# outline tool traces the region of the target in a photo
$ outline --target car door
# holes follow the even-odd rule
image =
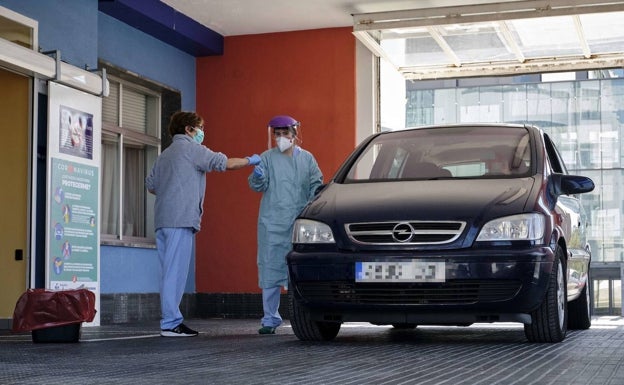
[[[587,246],[586,229],[587,218],[585,216],[579,198],[572,195],[562,195],[558,197],[555,210],[561,219],[561,227],[564,233],[567,250],[567,279],[568,297],[572,298],[577,296],[587,282],[591,255]],[[557,149],[546,133],[544,139],[548,156],[548,160],[553,171],[557,173],[568,174],[567,170]]]

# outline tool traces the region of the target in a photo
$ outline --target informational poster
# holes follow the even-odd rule
[[[84,288],[94,292],[96,296],[96,318],[84,326],[98,326],[99,322],[100,237],[99,233],[100,195],[101,127],[101,97],[93,95],[50,81],[48,89],[48,132],[47,189],[49,193],[46,203],[46,288],[50,290],[63,290]]]
[[[54,290],[63,290],[83,287],[92,290],[96,289],[95,284],[98,280],[97,251],[99,247],[98,242],[98,222],[97,214],[99,185],[97,168],[73,162],[52,158],[52,165],[51,188],[50,193],[53,198],[50,210],[51,228],[53,235],[50,240],[50,288]]]

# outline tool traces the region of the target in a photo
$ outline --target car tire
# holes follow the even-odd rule
[[[329,341],[334,339],[337,335],[341,327],[341,322],[332,322],[314,321],[310,316],[309,310],[299,304],[292,291],[289,291],[289,307],[291,317],[290,321],[294,334],[299,340],[306,341]]]
[[[565,337],[567,330],[567,288],[566,279],[563,262],[564,254],[562,248],[556,247],[552,271],[549,278],[548,288],[542,303],[536,310],[531,313],[532,323],[524,325],[525,336],[530,342],[549,343],[561,342]]]
[[[585,285],[579,297],[568,304],[568,329],[573,330],[585,330],[591,328],[591,319],[590,296],[591,294],[589,286],[591,281],[590,281],[589,276]]]

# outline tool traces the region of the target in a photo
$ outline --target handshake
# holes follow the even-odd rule
[[[253,173],[255,177],[259,177],[260,178],[264,176],[264,170],[262,166],[260,165],[261,159],[261,158],[258,154],[254,154],[251,156],[246,157],[247,160],[248,158],[249,164],[255,166],[254,169]]]

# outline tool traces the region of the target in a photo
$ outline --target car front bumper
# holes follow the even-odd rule
[[[426,252],[386,252],[364,253],[330,252],[291,252],[287,257],[291,291],[296,301],[309,310],[312,318],[321,321],[344,322],[367,322],[383,324],[411,323],[420,324],[468,324],[476,322],[531,322],[530,313],[540,305],[546,292],[554,257],[553,251],[547,247],[534,247],[521,250],[497,249]],[[385,263],[398,262],[405,263],[410,261],[435,262],[444,267],[444,278],[436,282],[399,280],[393,281],[356,281],[356,263],[380,262]]]

